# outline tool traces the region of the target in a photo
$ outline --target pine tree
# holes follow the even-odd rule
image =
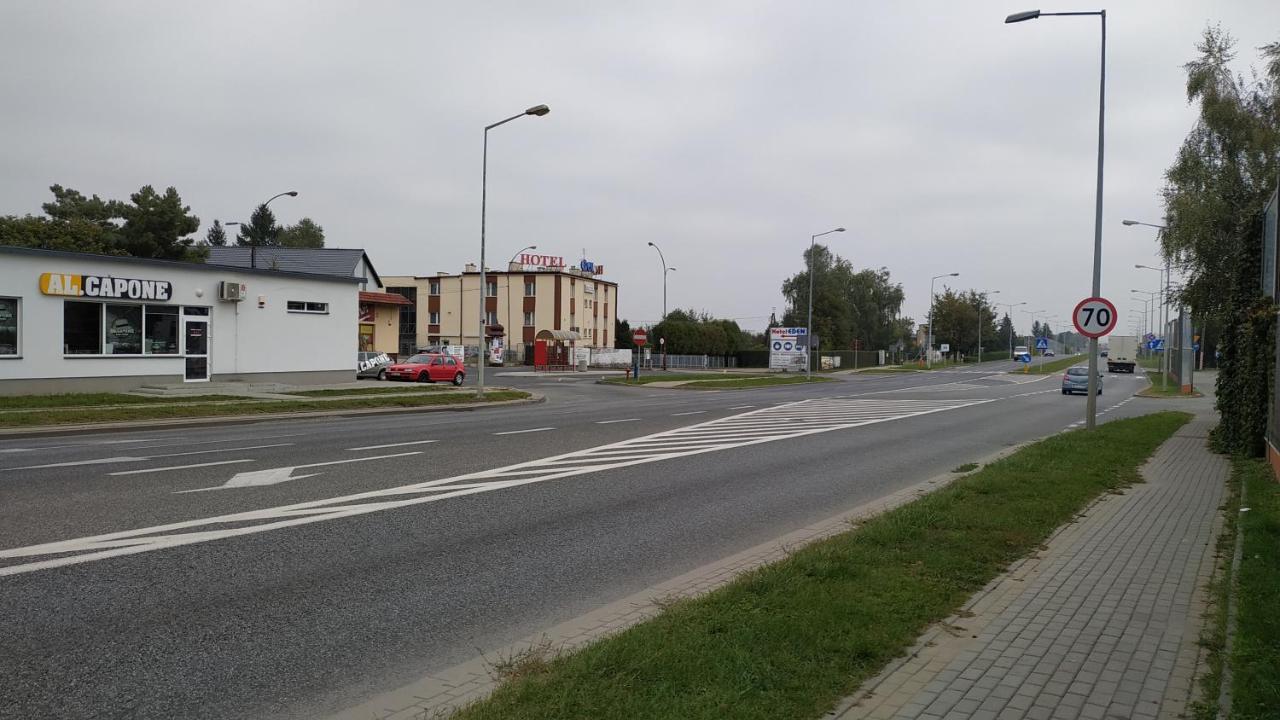
[[[225,230],[219,220],[215,219],[212,225],[206,232],[206,241],[208,245],[221,247],[227,245],[227,238]]]
[[[263,203],[253,211],[248,224],[242,224],[236,238],[238,245],[245,246],[256,245],[260,247],[275,246],[279,245],[279,235],[282,229],[277,225],[273,212]]]

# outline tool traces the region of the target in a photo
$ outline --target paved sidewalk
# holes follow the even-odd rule
[[[993,720],[1011,718],[1153,719],[1182,717],[1193,695],[1207,585],[1215,566],[1214,542],[1221,530],[1221,507],[1230,463],[1205,447],[1213,416],[1202,413],[1165,443],[1142,471],[1146,482],[1117,495],[1107,495],[1052,537],[1039,555],[1019,562],[976,595],[962,612],[925,634],[907,657],[892,665],[831,714],[841,720],[905,718]]]

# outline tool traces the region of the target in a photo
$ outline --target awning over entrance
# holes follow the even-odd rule
[[[581,339],[580,333],[574,331],[560,330],[542,330],[537,333],[536,339],[543,340],[576,341]]]
[[[366,303],[389,305],[412,305],[413,303],[405,297],[398,294],[391,293],[364,291],[359,291],[359,302]]]

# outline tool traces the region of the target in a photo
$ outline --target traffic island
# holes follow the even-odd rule
[[[1070,522],[1094,499],[1140,481],[1139,466],[1191,416],[1167,412],[1107,423],[1095,430],[1063,433],[1024,448],[926,496],[867,520],[856,528],[798,549],[781,561],[747,573],[706,595],[655,598],[658,615],[572,653],[559,655],[546,645],[491,662],[491,671],[504,680],[492,695],[459,710],[457,720],[524,718],[790,718],[819,717],[905,651],[927,627],[952,615],[975,593],[1017,559],[1035,551],[1057,528]]]

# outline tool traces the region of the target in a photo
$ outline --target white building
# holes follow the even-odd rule
[[[222,382],[282,382],[296,385],[353,381],[355,358],[352,331],[357,325],[360,278],[0,246],[0,395],[128,390],[147,384]]]

